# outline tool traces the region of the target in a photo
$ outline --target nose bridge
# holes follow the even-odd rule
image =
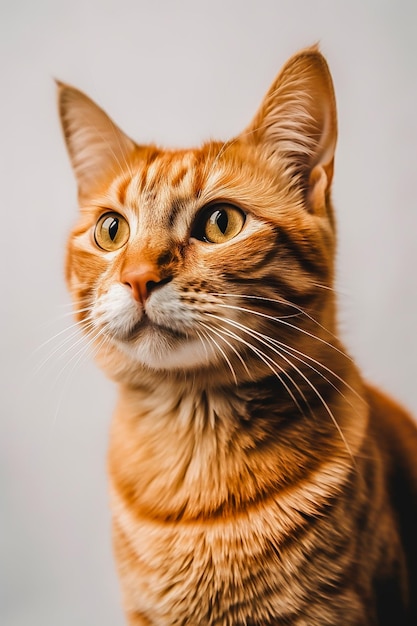
[[[169,281],[172,277],[165,261],[172,257],[168,250],[166,241],[153,237],[152,240],[148,238],[134,243],[126,249],[120,270],[120,282],[131,290],[133,298],[144,306],[147,299],[152,291],[157,287]]]
[[[157,267],[160,254],[158,250],[160,246],[156,246],[150,239],[144,239],[138,238],[138,241],[132,242],[126,249],[122,264],[122,271],[128,268],[132,269],[143,264]]]

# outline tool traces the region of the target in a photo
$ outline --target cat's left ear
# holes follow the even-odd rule
[[[291,58],[284,67],[271,87],[251,124],[241,135],[242,140],[256,143],[273,165],[286,170],[289,176],[301,186],[308,210],[317,214],[325,214],[333,173],[334,157],[337,135],[337,123],[335,99],[332,80],[326,61],[315,46],[302,51]]]
[[[127,166],[130,157],[136,148],[134,142],[123,133],[103,110],[82,92],[72,87],[57,81],[58,89],[58,105],[63,130],[71,162],[77,179],[80,196],[86,196],[95,191],[97,187],[109,174],[114,175]]]

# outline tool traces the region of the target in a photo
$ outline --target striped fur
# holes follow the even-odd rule
[[[258,626],[410,626],[416,622],[417,431],[411,419],[393,402],[366,384],[337,337],[334,289],[335,227],[330,195],[336,139],[336,109],[331,78],[324,57],[313,47],[291,58],[270,89],[251,125],[238,137],[226,143],[210,142],[197,149],[170,151],[134,144],[90,99],[71,87],[59,84],[59,104],[64,133],[79,187],[80,218],[68,241],[67,278],[79,322],[94,347],[99,364],[118,384],[120,394],[110,437],[109,470],[115,550],[127,619],[130,626]],[[100,248],[97,230],[107,216],[109,248]],[[118,225],[128,223],[128,238],[118,244]],[[220,242],[207,239],[207,224],[214,224]],[[232,236],[227,235],[231,217],[237,216]]]

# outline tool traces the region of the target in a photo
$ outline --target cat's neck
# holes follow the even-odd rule
[[[116,491],[135,501],[135,506],[142,515],[165,519],[210,517],[226,514],[268,494],[295,486],[304,473],[321,472],[329,462],[336,474],[349,472],[354,464],[354,455],[359,448],[366,424],[366,411],[353,390],[346,388],[342,394],[336,393],[323,404],[317,394],[315,405],[296,406],[281,383],[271,376],[258,383],[226,388],[202,386],[185,379],[181,382],[161,377],[142,386],[121,388],[111,436],[109,459],[112,479],[117,485]],[[354,407],[355,426],[348,417]],[[335,436],[335,429],[340,429],[340,435]]]

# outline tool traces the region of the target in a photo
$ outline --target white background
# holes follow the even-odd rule
[[[63,277],[63,262],[66,234],[76,215],[76,190],[57,120],[53,75],[86,91],[138,142],[153,140],[169,146],[191,145],[208,138],[229,138],[246,126],[283,62],[298,49],[319,41],[332,69],[337,95],[340,127],[334,193],[339,225],[339,276],[342,334],[366,376],[387,389],[417,414],[416,268],[417,102],[417,2],[407,1],[240,0],[176,1],[0,0],[0,207],[1,297],[0,546],[0,623],[4,626],[122,626],[123,620],[111,553],[105,470],[107,432],[115,391],[78,345],[69,350],[68,331],[40,348],[41,344],[72,324]]]

